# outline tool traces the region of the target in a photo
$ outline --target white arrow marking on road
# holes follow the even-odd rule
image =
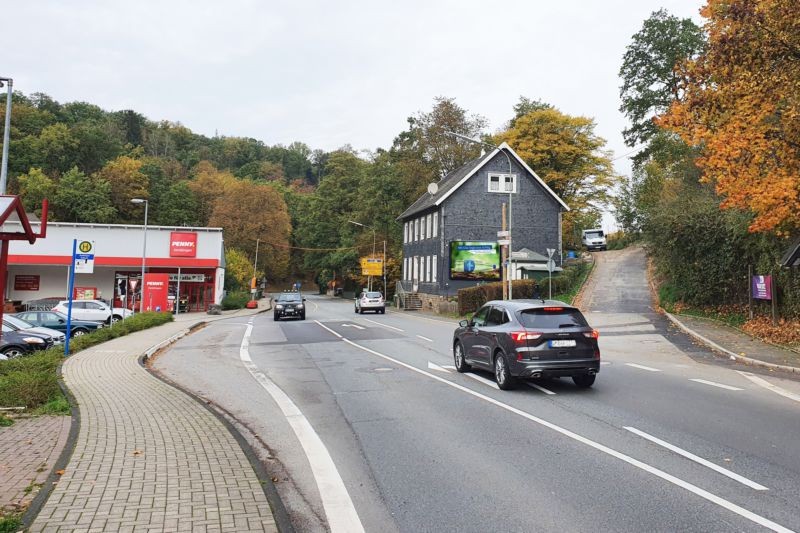
[[[648,371],[655,372],[659,372],[662,370],[654,368],[641,365],[633,363],[624,363],[628,366]]]
[[[362,330],[366,329],[367,328],[354,324],[346,323],[341,325],[343,326],[341,327],[352,327]]]
[[[800,395],[795,394],[773,384],[748,372],[740,371],[736,371],[749,380],[756,384],[780,395],[795,401],[800,402]]]
[[[543,392],[548,395],[556,395],[556,393],[549,390],[537,384],[530,382],[526,382],[529,387],[534,388]]]
[[[740,388],[722,384],[715,382],[702,379],[695,378],[691,378],[688,380],[695,382],[704,384],[724,389],[736,391],[740,391],[745,390]]]
[[[455,371],[456,369],[456,367],[451,365],[442,365],[442,368]]]
[[[404,332],[404,330],[399,328],[378,322],[368,319],[364,318],[363,320],[364,320],[383,327],[401,332]]]
[[[769,490],[768,488],[702,458],[689,452],[635,428],[626,426],[625,429],[637,435],[668,449],[680,455],[698,463],[726,476],[752,488],[761,491]]]
[[[428,364],[428,368],[430,369],[439,371],[449,373],[450,371],[444,368],[429,361]]]

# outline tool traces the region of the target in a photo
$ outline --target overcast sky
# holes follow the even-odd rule
[[[52,1],[8,0],[3,3],[0,31],[4,42],[0,58],[0,75],[15,78],[15,88],[25,93],[44,92],[61,102],[83,100],[110,110],[133,109],[153,120],[177,121],[204,135],[249,136],[270,144],[303,141],[313,148],[332,150],[348,143],[357,149],[387,148],[413,113],[430,110],[435,96],[453,97],[463,108],[489,118],[492,133],[508,120],[520,95],[549,102],[567,114],[591,116],[617,158],[629,152],[620,135],[627,122],[618,110],[620,81],[617,76],[626,45],[653,11],[663,7],[673,14],[698,21],[702,0],[534,0],[510,2],[446,1],[288,1],[220,0]],[[619,173],[630,172],[626,156],[614,162]]]

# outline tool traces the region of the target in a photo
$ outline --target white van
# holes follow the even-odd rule
[[[606,250],[607,245],[605,236],[603,230],[599,228],[583,230],[582,235],[582,244],[589,250]]]

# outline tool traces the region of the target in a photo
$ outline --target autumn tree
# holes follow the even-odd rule
[[[19,193],[24,206],[27,211],[41,214],[42,203],[45,198],[52,202],[57,188],[57,183],[43,172],[40,168],[31,168],[27,174],[23,174],[18,177]]]
[[[224,228],[226,245],[239,249],[249,255],[255,255],[256,241],[260,239],[259,252],[259,264],[271,279],[281,279],[288,275],[291,224],[286,204],[281,194],[270,186],[233,178],[216,199],[209,222],[211,226]]]
[[[195,166],[192,172],[193,178],[189,183],[189,187],[198,203],[198,215],[203,225],[208,223],[217,204],[218,199],[222,197],[226,189],[238,181],[230,172],[220,171],[210,161],[202,161]]]
[[[228,247],[225,251],[225,259],[226,263],[225,272],[225,286],[230,290],[247,290],[250,286],[250,281],[254,274],[253,265],[253,258],[249,257],[247,253],[236,248]],[[257,278],[261,278],[264,274],[262,270],[257,270],[255,273]]]
[[[750,210],[755,216],[749,227],[751,231],[787,231],[800,226],[800,81],[800,18],[795,0],[710,0],[700,13],[707,19],[705,28],[709,41],[705,52],[682,69],[684,97],[673,104],[659,123],[677,133],[688,143],[701,149],[698,163],[704,179],[715,185],[717,193],[723,197],[722,207]]]
[[[97,174],[97,178],[108,183],[111,188],[111,199],[114,207],[121,218],[127,222],[141,219],[141,208],[135,204],[131,203],[131,199],[136,198],[148,199],[150,195],[149,190],[149,181],[147,175],[141,172],[143,161],[126,156],[120,156],[106,164]]]

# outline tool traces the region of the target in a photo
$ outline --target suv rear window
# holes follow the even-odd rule
[[[366,295],[367,298],[379,298],[383,295],[379,292],[367,292]]]
[[[573,327],[588,327],[588,323],[578,309],[570,308],[537,308],[524,310],[520,312],[519,317],[521,323],[525,328],[540,329],[555,329]]]

